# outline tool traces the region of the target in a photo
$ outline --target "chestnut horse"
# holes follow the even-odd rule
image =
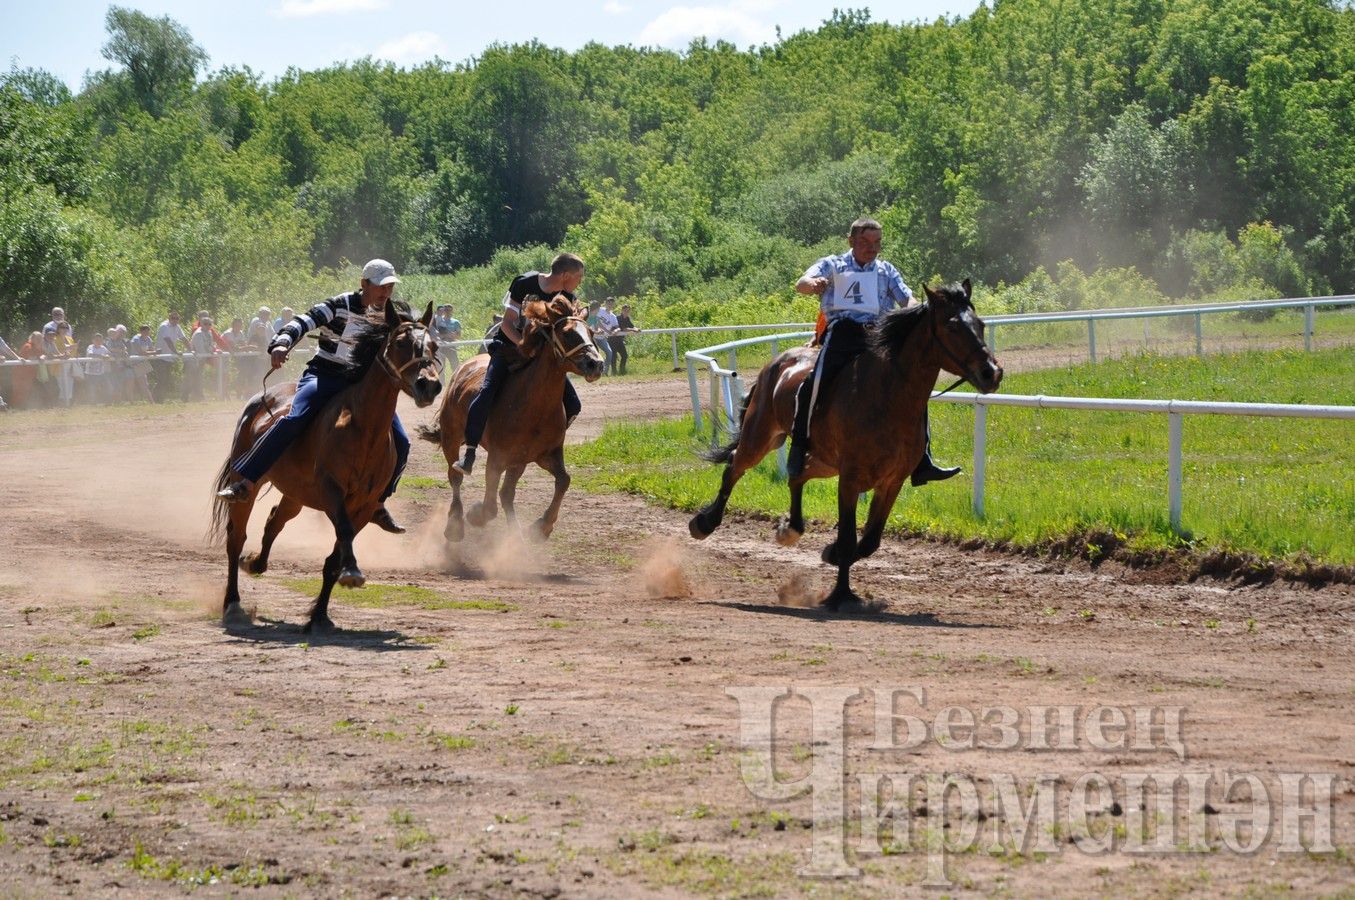
[[[563,448],[566,424],[562,401],[566,372],[581,374],[591,384],[603,374],[604,362],[579,307],[559,293],[551,300],[524,303],[523,345],[531,359],[503,382],[492,408],[480,445],[488,450],[485,469],[485,496],[464,515],[471,525],[481,527],[497,516],[496,491],[510,525],[516,521],[514,502],[516,486],[527,465],[534,462],[554,476],[553,500],[534,525],[536,535],[545,540],[552,532],[571,479],[564,466]],[[461,541],[464,536],[461,490],[463,477],[452,465],[459,458],[468,410],[484,378],[490,357],[482,352],[458,368],[444,396],[437,425],[420,429],[420,437],[440,445],[446,458],[453,497],[443,535],[450,541]]]
[[[1004,373],[983,341],[983,324],[973,309],[970,280],[933,290],[924,285],[927,302],[889,313],[881,319],[871,341],[871,347],[842,369],[830,384],[820,385],[820,401],[812,413],[810,454],[802,476],[790,479],[790,512],[776,525],[777,542],[789,547],[803,535],[802,492],[807,480],[838,475],[838,536],[823,552],[824,561],[838,567],[836,586],[822,603],[831,609],[860,601],[849,587],[849,566],[878,549],[885,523],[903,482],[922,459],[926,440],[924,417],[929,398],[941,369],[970,382],[983,394],[996,390]],[[727,462],[718,496],[691,519],[688,530],[695,539],[705,539],[720,525],[731,490],[741,477],[787,438],[792,426],[796,390],[813,369],[818,349],[802,346],[782,353],[761,370],[745,401],[738,435],[725,447],[706,456],[712,462]],[[856,515],[858,496],[874,491],[861,541],[857,542]]]
[[[366,582],[353,554],[353,541],[378,508],[397,461],[391,428],[399,392],[406,391],[421,408],[431,404],[441,389],[435,342],[428,329],[432,313],[431,303],[420,320],[398,314],[393,301],[385,306],[385,322],[360,332],[351,350],[349,370],[359,380],[335,396],[258,483],[248,499],[239,503],[217,498],[209,537],[225,536],[228,561],[228,580],[223,606],[223,625],[242,626],[252,621],[239,602],[238,574],[249,516],[263,484],[271,482],[283,496],[266,521],[260,554],[249,562],[249,571],[257,575],[266,571],[271,548],[283,526],[306,506],[324,512],[334,525],[336,540],[332,554],[325,560],[321,590],[313,604],[305,631],[327,632],[335,628],[326,611],[333,586],[359,587]],[[234,480],[229,462],[246,452],[277,418],[287,414],[297,385],[293,383],[266,390],[249,401],[238,422],[230,453],[216,481],[217,490]]]

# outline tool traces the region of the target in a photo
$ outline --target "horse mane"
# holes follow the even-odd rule
[[[523,304],[524,334],[524,343],[543,343],[550,328],[561,319],[580,314],[578,307],[563,294],[559,293],[548,300],[534,300]]]
[[[375,361],[392,329],[383,319],[378,323],[364,319],[357,322],[351,336],[351,347],[348,359],[340,366],[339,375],[353,381],[360,379]],[[407,304],[390,301],[394,304],[400,323],[416,321]]]
[[[879,324],[871,338],[872,346],[887,356],[895,356],[900,352],[908,338],[929,313],[929,305],[925,302],[918,305],[893,310],[881,317]]]

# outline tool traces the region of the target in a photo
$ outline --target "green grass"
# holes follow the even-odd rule
[[[453,600],[438,591],[415,585],[378,584],[370,583],[362,587],[353,589],[335,588],[334,599],[354,606],[378,608],[398,605],[413,606],[428,610],[472,610],[506,612],[518,609],[515,605],[501,601],[486,599]],[[281,584],[300,592],[312,596],[318,594],[322,583],[320,579],[284,579]]]
[[[967,475],[920,490],[904,489],[889,519],[890,531],[956,539],[978,538],[1025,547],[1043,546],[1096,532],[1115,532],[1130,550],[1157,551],[1183,545],[1169,527],[1167,505],[1167,424],[1166,415],[993,408],[988,413],[986,516],[978,520],[970,509],[972,483]],[[1312,558],[1332,564],[1355,564],[1355,469],[1351,465],[1355,425],[1342,421],[1187,415],[1184,430],[1183,525],[1193,548],[1247,552],[1274,559]],[[1007,377],[1001,390],[1011,394],[1355,405],[1355,355],[1344,349],[1305,353],[1300,350],[1194,357],[1141,356]],[[571,450],[571,464],[587,488],[628,491],[664,505],[694,512],[716,495],[721,470],[694,456],[707,439],[694,438],[691,419],[609,426],[598,440]],[[972,466],[973,409],[934,402],[930,411],[934,455],[940,463]],[[736,486],[729,509],[778,517],[787,507],[787,491],[771,454]],[[805,514],[824,533],[836,519],[836,482],[832,479],[810,482],[805,491]]]

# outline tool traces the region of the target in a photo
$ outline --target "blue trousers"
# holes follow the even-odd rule
[[[352,383],[343,378],[314,373],[308,369],[302,375],[288,415],[276,421],[254,444],[247,452],[232,463],[233,470],[243,478],[255,483],[265,474],[331,399]],[[381,499],[385,500],[395,492],[399,479],[408,460],[410,442],[397,415],[392,420],[392,432],[397,458],[392,478]]]
[[[490,345],[490,360],[480,389],[468,408],[464,437],[466,445],[478,447],[496,396],[513,362],[521,358],[515,347],[509,350],[497,340]],[[563,402],[567,421],[581,412],[581,401],[567,376],[564,383]]]

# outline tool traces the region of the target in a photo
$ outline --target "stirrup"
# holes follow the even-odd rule
[[[402,534],[406,533],[407,529],[396,522],[383,504],[376,510],[371,519],[371,523],[376,525],[383,530],[395,534]]]
[[[476,447],[473,445],[468,445],[465,450],[461,459],[454,463],[452,468],[457,472],[463,476],[469,476],[472,471],[476,455]]]
[[[216,493],[217,497],[230,502],[241,502],[249,499],[252,489],[244,479],[239,479]]]

